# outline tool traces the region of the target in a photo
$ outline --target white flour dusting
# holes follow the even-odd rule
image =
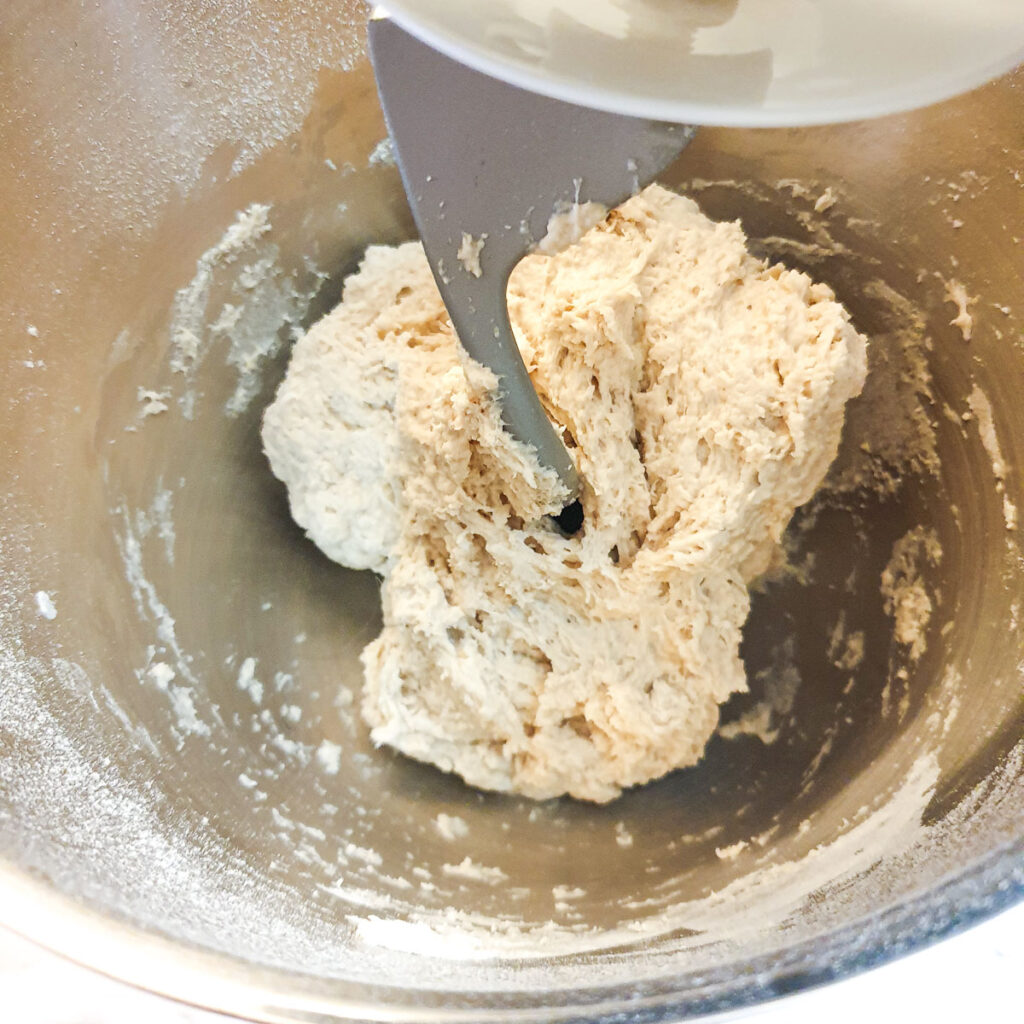
[[[377,851],[363,847],[351,842],[347,842],[342,846],[343,851],[347,857],[361,861],[366,864],[376,867],[381,866],[383,862],[382,858]]]
[[[35,160],[67,183],[68,200],[64,208],[41,205],[42,216],[32,210],[38,232],[94,233],[97,223],[131,227],[137,233],[157,222],[171,200],[190,193],[227,156],[226,176],[237,175],[303,125],[324,76],[351,68],[362,55],[361,30],[367,15],[360,5],[313,5],[287,12],[247,0],[202,1],[191,14],[161,6],[116,4],[97,18],[34,19],[19,26],[20,45],[10,50],[6,69],[14,80],[34,80],[35,87],[20,94],[25,107],[19,114]],[[77,101],[63,104],[59,76],[40,76],[35,62],[54,47],[79,47],[82,54],[105,55],[105,59],[76,61]],[[48,220],[60,211],[64,220]]]
[[[116,521],[115,538],[137,614],[140,620],[151,625],[154,631],[153,643],[147,647],[145,664],[135,669],[136,679],[164,695],[173,716],[171,730],[180,751],[189,736],[209,738],[220,721],[217,709],[205,694],[203,685],[193,666],[194,656],[185,650],[178,638],[176,621],[147,574],[145,567],[146,552],[152,541],[158,542],[162,559],[169,565],[173,564],[175,535],[171,515],[171,495],[160,484],[149,509],[136,509],[132,516],[123,504],[112,511]]]
[[[186,732],[202,736],[210,736],[210,727],[199,717],[191,690],[182,686],[168,686],[167,692],[172,708],[176,715],[179,728]]]

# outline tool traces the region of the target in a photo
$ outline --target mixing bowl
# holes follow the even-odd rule
[[[600,806],[489,795],[370,744],[359,718],[360,650],[379,627],[376,577],[331,565],[296,528],[260,450],[260,416],[284,370],[291,338],[332,304],[367,243],[407,239],[412,229],[361,47],[366,10],[360,3],[125,3],[77,7],[13,0],[3,14],[0,426],[0,920],[73,959],[159,992],[261,1021],[662,1020],[742,1006],[861,969],[932,941],[1018,900],[1024,890],[1024,662],[1020,621],[1024,572],[1015,520],[1024,463],[1024,244],[1024,77],[1019,72],[944,105],[884,120],[810,129],[703,130],[664,179],[719,217],[741,218],[754,246],[828,281],[872,340],[869,384],[850,410],[843,449],[823,494],[797,516],[787,538],[789,561],[759,587],[743,644],[752,693],[732,698],[702,763]]]

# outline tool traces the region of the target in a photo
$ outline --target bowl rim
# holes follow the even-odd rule
[[[514,1022],[611,1024],[627,1012],[633,1024],[652,1024],[740,1010],[847,978],[920,950],[1024,902],[1024,838],[1007,841],[961,871],[949,874],[935,887],[785,950],[758,955],[737,970],[735,961],[712,969],[639,981],[623,994],[621,983],[542,992],[449,992],[370,985],[297,973],[245,961],[212,949],[191,945],[122,918],[111,916],[4,861],[0,864],[0,923],[19,935],[75,963],[145,991],[206,1010],[268,1024],[297,1024],[371,1021],[398,1024],[506,1024]],[[387,995],[401,992],[404,1002],[386,1002]]]

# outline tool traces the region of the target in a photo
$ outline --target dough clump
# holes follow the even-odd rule
[[[545,799],[563,794],[604,803],[631,786],[697,762],[717,724],[719,704],[747,686],[738,648],[749,607],[748,585],[770,565],[793,510],[811,498],[837,452],[847,400],[861,392],[866,370],[864,342],[827,286],[750,256],[739,224],[712,222],[688,199],[653,185],[615,210],[572,247],[556,255],[532,254],[516,268],[508,288],[510,317],[532,378],[549,416],[562,428],[583,480],[584,528],[564,538],[548,518],[566,499],[555,476],[502,430],[493,374],[469,359],[458,345],[419,243],[370,248],[337,307],[297,342],[286,377],[265,416],[263,440],[273,471],[287,485],[293,517],[331,559],[382,574],[382,634],[365,648],[363,713],[375,741],[458,774],[475,786]]]

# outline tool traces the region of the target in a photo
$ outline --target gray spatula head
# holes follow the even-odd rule
[[[676,157],[694,135],[694,129],[594,110],[528,92],[461,65],[418,40],[387,17],[376,17],[369,23],[369,47],[382,106],[411,209],[442,297],[460,341],[470,355],[497,374],[505,426],[514,437],[536,448],[542,462],[554,468],[574,499],[579,494],[579,481],[571,456],[541,407],[514,339],[507,312],[506,287],[513,266],[544,236],[551,214],[571,203],[594,201],[612,208],[645,185]],[[480,240],[478,277],[472,256]]]

